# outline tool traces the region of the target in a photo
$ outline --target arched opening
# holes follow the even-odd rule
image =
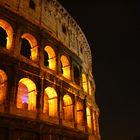
[[[3,103],[6,96],[7,84],[7,78],[6,73],[2,70],[0,68],[0,104],[2,104]]]
[[[13,37],[13,30],[10,24],[7,22],[1,19],[0,20],[0,47],[6,48],[7,49],[11,49],[12,45]]]
[[[27,39],[23,39],[25,38],[21,39],[21,47],[20,54],[24,56],[29,59],[30,59],[31,55],[31,48],[30,44]]]
[[[36,109],[36,98],[37,92],[35,83],[31,80],[27,78],[22,78],[18,83],[17,98],[17,105],[16,103],[17,108],[24,109],[32,111],[35,111]]]
[[[93,112],[93,117],[92,115],[93,119],[93,130],[95,134],[97,130],[96,121],[95,112]]]
[[[87,126],[90,130],[92,126],[91,121],[91,111],[89,107],[87,107],[86,110],[87,122]]]
[[[51,48],[53,47],[47,46],[44,48],[44,65],[49,67],[50,69],[55,70],[56,70],[56,56],[54,50]]]
[[[21,47],[20,54],[24,56],[29,59],[34,60],[32,61],[37,61],[38,52],[38,48],[36,39],[31,34],[27,33],[26,33],[22,35],[21,38]]]
[[[62,73],[61,73],[65,78],[70,79],[70,64],[67,57],[63,55],[61,57],[61,67],[62,65],[61,70]]]
[[[68,95],[64,95],[63,100],[63,106],[64,116],[64,120],[68,121],[72,121],[73,119],[73,103],[71,97]]]
[[[82,77],[82,82],[84,91],[87,92],[88,91],[87,84],[87,78],[85,74],[83,72]]]
[[[80,85],[80,72],[78,67],[76,66],[74,66],[74,80],[77,85]]]
[[[77,111],[77,124],[84,125],[84,110],[82,102],[78,101],[77,101],[76,105]]]
[[[92,90],[91,85],[91,81],[89,79],[88,83],[89,95],[92,95]]]
[[[7,40],[7,36],[8,36],[5,30],[1,27],[0,28],[0,47],[2,48],[6,48]]]
[[[44,100],[43,113],[47,113],[50,117],[56,117],[58,113],[57,108],[57,102],[58,98],[57,100],[57,94],[54,88],[50,87],[47,87],[44,92]]]

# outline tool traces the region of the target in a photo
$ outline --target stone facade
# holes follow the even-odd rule
[[[99,110],[95,102],[95,83],[92,74],[92,60],[91,51],[85,36],[80,28],[75,21],[61,5],[58,1],[54,0],[0,0],[0,81],[0,139],[3,140],[77,140],[100,140],[99,128],[98,124]]]

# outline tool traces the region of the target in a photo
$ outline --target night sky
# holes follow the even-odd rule
[[[138,59],[139,53],[138,49],[140,46],[140,4],[136,3],[126,3],[122,1],[105,2],[98,0],[58,0],[67,10],[71,15],[77,22],[85,34],[90,45],[92,51],[93,59],[93,71],[94,77],[96,84],[96,101],[100,109],[100,131],[102,140],[133,140],[135,136],[140,136],[140,96],[139,87],[140,87],[138,75],[139,67]]]

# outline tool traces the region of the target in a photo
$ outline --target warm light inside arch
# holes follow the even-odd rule
[[[95,112],[93,112],[93,128],[95,134],[97,130],[96,122],[95,113]]]
[[[1,19],[0,20],[0,27],[1,27],[6,31],[7,35],[7,42],[6,47],[8,50],[12,48],[13,34],[13,30],[10,24],[7,22]]]
[[[64,116],[64,120],[71,121],[73,120],[73,104],[72,100],[70,96],[66,94],[65,96],[64,94],[63,100],[63,104]]]
[[[84,91],[87,92],[88,90],[88,86],[87,88],[88,83],[87,82],[87,78],[85,74],[83,72],[82,77],[82,82]]]
[[[38,51],[38,45],[36,40],[35,37],[28,33],[24,33],[21,37],[23,39],[29,40],[28,41],[31,46],[31,58],[33,61],[37,61]]]
[[[83,125],[84,121],[84,117],[83,106],[82,102],[78,101],[77,101],[76,105],[77,113],[77,123],[81,125]]]
[[[49,64],[48,67],[53,70],[56,70],[56,55],[53,49],[51,48],[53,47],[47,46],[43,49],[47,52],[49,58],[48,62],[49,60]]]
[[[56,117],[58,113],[57,112],[57,102],[58,98],[57,100],[57,94],[54,88],[50,87],[48,87],[45,89],[44,96],[44,102],[43,113],[48,113],[48,115],[52,117]]]
[[[36,109],[36,96],[37,92],[35,83],[31,80],[27,78],[22,78],[18,83],[17,99],[17,105],[16,103],[17,108],[27,109],[28,110],[35,111]]]
[[[7,82],[7,78],[6,73],[2,70],[0,68],[0,104],[2,104],[6,96]]]
[[[86,110],[87,122],[88,129],[89,127],[91,129],[92,126],[91,121],[91,111],[89,107],[87,107]]]
[[[88,80],[88,83],[89,95],[92,95],[92,91],[91,84],[90,80]]]
[[[61,57],[62,69],[64,78],[65,77],[68,79],[70,79],[70,63],[67,57],[63,55]]]

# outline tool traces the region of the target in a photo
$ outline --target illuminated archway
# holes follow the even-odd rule
[[[86,110],[87,122],[87,127],[91,129],[92,128],[91,119],[91,111],[89,107],[87,107]]]
[[[77,123],[81,125],[85,124],[84,123],[84,111],[82,102],[78,101],[77,101],[76,105],[77,113]]]
[[[67,57],[63,55],[61,57],[61,65],[62,63],[61,69],[62,75],[68,79],[70,79],[70,64]]]
[[[47,46],[44,48],[45,53],[44,56],[44,65],[49,67],[50,69],[55,70],[56,70],[56,56],[54,50],[51,48],[53,47]]]
[[[35,83],[31,80],[27,78],[22,78],[18,83],[17,99],[17,105],[16,103],[17,108],[25,109],[33,111],[37,110],[36,109],[36,98],[37,92]]]
[[[95,112],[94,111],[92,115],[93,119],[93,130],[95,134],[97,130],[96,121]]]
[[[10,24],[7,22],[1,19],[0,20],[1,35],[0,38],[4,38],[1,40],[4,40],[0,42],[3,44],[0,44],[1,45],[9,50],[10,49],[12,48],[13,34],[13,30]],[[2,33],[4,33],[4,36],[2,36]],[[5,34],[4,32],[5,30]]]
[[[43,113],[48,113],[48,115],[52,117],[56,117],[58,113],[57,112],[57,94],[54,88],[50,87],[47,87],[44,92],[44,100]]]
[[[0,104],[2,104],[3,103],[6,96],[7,84],[7,78],[6,73],[2,70],[0,68]]]
[[[37,42],[35,38],[35,37],[28,33],[24,33],[21,37],[21,52],[20,50],[21,55],[25,56],[25,57],[29,58],[34,61],[37,61],[38,51],[38,47]]]
[[[83,72],[82,77],[82,82],[84,91],[87,92],[88,91],[87,82],[87,78],[85,74]]]
[[[91,84],[90,80],[88,80],[88,83],[89,95],[92,95],[92,91]]]
[[[79,66],[74,65],[73,67],[74,73],[74,80],[76,84],[80,85],[80,71],[78,67]]]
[[[65,96],[64,94],[63,100],[63,104],[64,116],[64,120],[71,121],[73,120],[73,104],[72,100],[70,96],[66,94]]]

